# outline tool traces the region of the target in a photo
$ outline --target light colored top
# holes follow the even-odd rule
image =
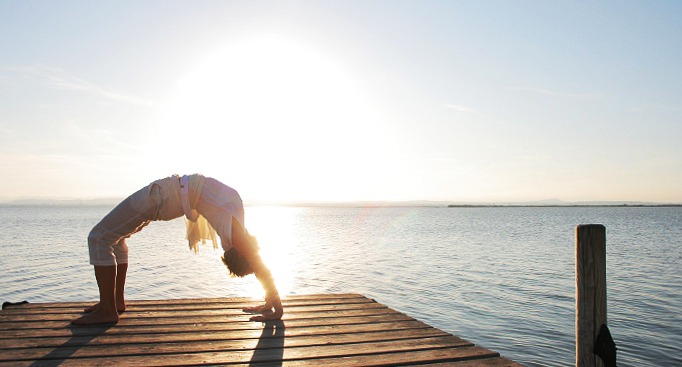
[[[197,211],[191,207],[190,203],[189,192],[189,175],[183,175],[180,179],[180,188],[181,204],[185,215],[187,220],[195,222],[198,219],[199,215]],[[203,180],[193,180],[194,182]],[[203,181],[201,185],[203,186]]]
[[[205,177],[201,175],[195,174],[193,175],[184,175],[179,178],[180,184],[180,195],[182,208],[185,215],[186,229],[186,238],[188,241],[190,249],[197,253],[199,249],[199,244],[205,245],[210,239],[214,248],[218,247],[216,232],[209,222],[204,217],[200,215],[196,209],[203,187],[205,181]]]

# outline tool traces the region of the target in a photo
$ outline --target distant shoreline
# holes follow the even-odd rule
[[[479,203],[451,203],[439,201],[373,202],[368,201],[362,202],[305,202],[299,203],[253,202],[245,201],[245,206],[250,207],[269,206],[311,208],[415,208],[419,207],[440,208],[553,208],[590,207],[625,208],[660,207],[682,207],[682,203],[613,202],[557,203],[544,203],[540,202],[534,203],[501,203],[497,204]],[[116,198],[96,199],[24,199],[0,201],[0,207],[27,207],[31,206],[56,207],[98,207],[107,206],[112,207],[118,204],[122,199]]]
[[[628,207],[682,207],[682,204],[562,204],[564,205],[558,204],[545,205],[539,204],[508,204],[510,205],[502,204],[479,205],[455,204],[447,205],[448,208],[484,208],[488,207],[501,208],[508,207],[512,208],[515,207],[538,207],[540,208],[545,207],[549,208],[566,207],[621,207],[619,208]]]

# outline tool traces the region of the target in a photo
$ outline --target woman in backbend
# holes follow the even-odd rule
[[[258,252],[258,246],[255,238],[249,234],[244,225],[244,210],[241,198],[236,190],[214,179],[195,174],[180,177],[176,175],[157,180],[126,198],[109,213],[93,228],[88,237],[90,262],[93,266],[99,291],[100,301],[85,310],[86,314],[71,321],[77,325],[91,324],[114,323],[119,320],[119,313],[125,310],[124,290],[128,263],[128,250],[125,239],[141,230],[153,220],[171,220],[185,215],[189,221],[196,222],[202,215],[220,236],[224,252],[223,261],[232,275],[241,277],[254,273],[265,290],[265,304],[243,309],[248,312],[258,312],[262,315],[251,317],[252,321],[277,320],[282,317],[283,309],[271,272],[263,262]]]

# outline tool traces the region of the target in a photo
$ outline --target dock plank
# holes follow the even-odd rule
[[[502,357],[497,353],[435,328],[359,294],[333,294],[329,295],[301,295],[288,297],[283,301],[286,313],[280,322],[257,323],[248,321],[250,315],[241,311],[242,307],[254,304],[256,300],[245,298],[230,298],[130,301],[118,324],[101,326],[73,326],[68,322],[79,315],[90,303],[80,302],[29,304],[9,308],[0,312],[0,366],[73,365],[164,366],[194,365],[351,366],[400,365],[431,363],[439,365],[503,367],[515,367],[520,365]]]
[[[181,299],[176,304],[167,300],[149,301],[132,301],[127,303],[128,311],[134,311],[138,312],[149,311],[180,311],[203,310],[228,310],[239,311],[245,306],[254,305],[261,301],[250,299],[238,299],[239,301],[232,299],[212,299],[208,300],[199,299],[195,300]],[[79,302],[77,303],[56,303],[28,304],[18,307],[11,307],[3,311],[5,315],[61,314],[66,313],[80,313],[85,308],[90,306],[95,302]],[[344,297],[334,298],[326,297],[306,299],[299,298],[282,300],[283,306],[289,309],[343,305],[357,304],[359,308],[363,304],[379,305],[373,300],[366,298],[358,298]]]
[[[65,346],[118,344],[136,342],[168,342],[191,341],[205,341],[256,338],[260,338],[262,334],[262,329],[250,329],[206,330],[199,329],[192,332],[173,331],[161,333],[156,332],[133,334],[124,332],[117,334],[103,334],[91,333],[90,335],[41,337],[22,337],[15,339],[8,339],[0,340],[0,349],[52,347]],[[339,324],[328,326],[321,321],[317,324],[310,323],[302,327],[296,324],[286,323],[285,337],[291,337],[317,335],[321,336],[337,334],[371,332],[386,330],[406,330],[432,328],[424,323],[406,318],[406,321],[399,321],[363,324]]]
[[[323,334],[303,336],[291,336],[285,333],[283,341],[278,338],[267,338],[259,339],[260,334],[244,335],[244,338],[235,338],[220,340],[206,338],[201,340],[187,339],[177,336],[172,340],[165,342],[155,342],[142,338],[127,340],[123,343],[117,344],[84,345],[20,348],[7,349],[0,360],[34,360],[48,354],[55,358],[113,357],[125,355],[146,355],[194,353],[221,351],[255,350],[257,345],[260,348],[275,349],[280,347],[289,348],[293,347],[328,346],[342,344],[373,342],[436,337],[445,337],[450,335],[439,330],[438,329],[385,330],[363,333],[362,334],[351,331],[345,334]],[[469,345],[467,341],[460,341],[458,345]]]

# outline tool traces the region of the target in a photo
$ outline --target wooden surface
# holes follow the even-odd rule
[[[434,328],[358,294],[293,295],[283,300],[285,311],[284,320],[265,324],[248,321],[249,315],[241,311],[242,307],[256,304],[253,299],[241,298],[191,299],[148,301],[130,301],[118,324],[92,327],[72,326],[69,321],[78,316],[89,303],[45,303],[16,306],[0,311],[0,366],[39,366],[104,365],[127,366],[182,365],[337,366],[401,365],[432,363],[436,366],[520,366],[496,353]]]
[[[595,341],[601,326],[607,324],[606,285],[606,245],[605,226],[598,224],[576,226],[576,367],[603,367],[603,362],[594,352]]]

